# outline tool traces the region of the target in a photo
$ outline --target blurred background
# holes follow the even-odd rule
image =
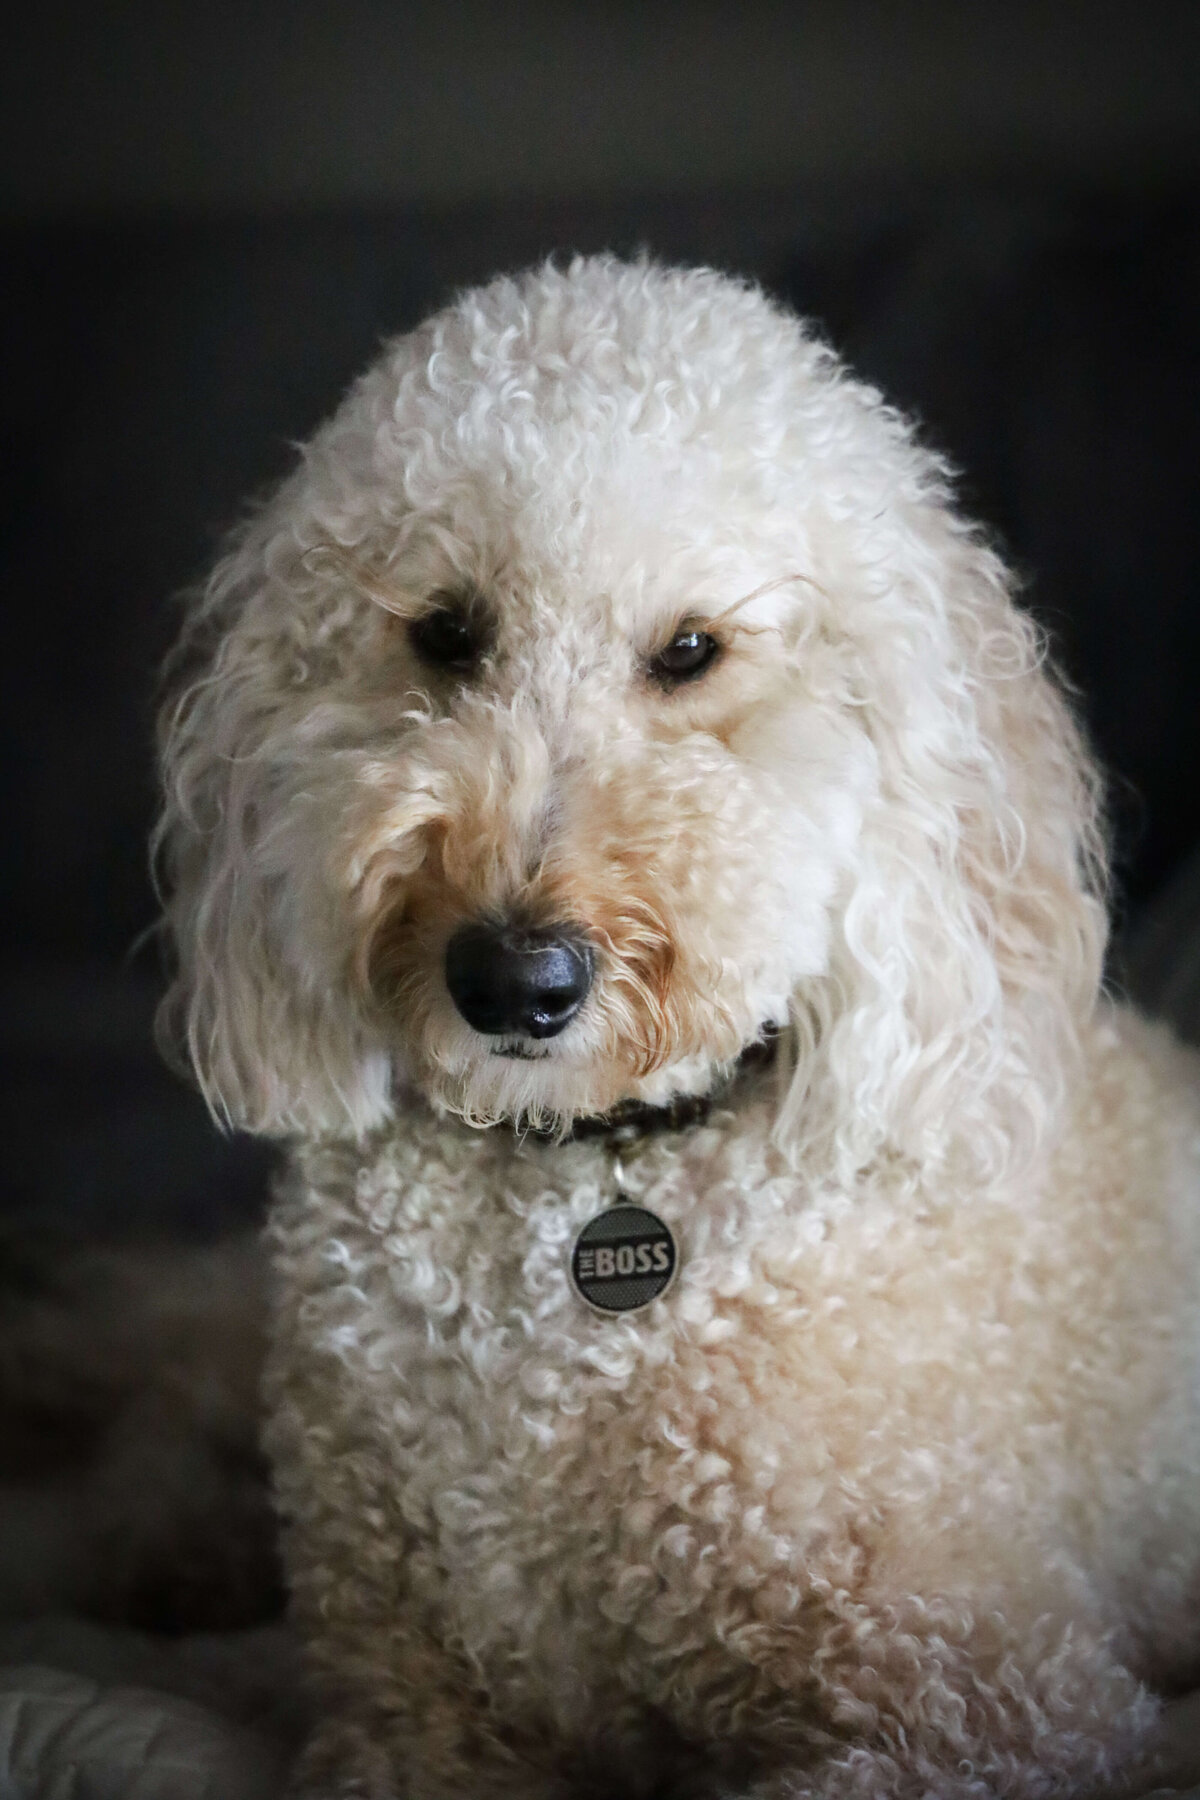
[[[1120,917],[1142,946],[1186,905],[1186,866],[1200,832],[1200,6],[1193,0],[926,3],[577,0],[137,3],[21,7],[0,57],[0,244],[7,442],[0,550],[7,652],[0,661],[4,786],[0,1039],[4,1212],[103,1233],[180,1231],[205,1237],[260,1207],[266,1163],[260,1148],[218,1136],[190,1091],[158,1065],[149,1033],[158,975],[154,951],[131,949],[154,918],[144,845],[153,807],[151,732],[155,671],[175,628],[177,591],[200,576],[247,497],[273,481],[385,335],[406,329],[459,285],[555,251],[638,249],[745,273],[807,315],[955,461],[968,505],[992,526],[1023,573],[1113,780]]]

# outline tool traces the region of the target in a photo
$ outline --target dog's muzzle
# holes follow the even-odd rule
[[[575,930],[561,925],[535,930],[499,923],[477,923],[464,926],[454,934],[447,947],[445,963],[446,986],[459,1013],[477,1032],[492,1036],[521,1036],[539,1039],[557,1036],[579,1011],[591,987],[595,960],[590,946]]]

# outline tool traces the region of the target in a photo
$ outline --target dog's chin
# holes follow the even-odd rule
[[[521,1045],[504,1049],[493,1046],[474,1065],[431,1071],[420,1083],[428,1098],[439,1110],[448,1111],[475,1125],[521,1125],[552,1131],[568,1129],[577,1119],[605,1114],[626,1099],[644,1097],[644,1084],[612,1070],[567,1065],[543,1049]]]
[[[600,1117],[631,1103],[655,1107],[685,1098],[707,1095],[726,1078],[737,1056],[717,1059],[702,1053],[681,1057],[645,1074],[599,1057],[583,1057],[562,1045],[521,1038],[481,1041],[471,1052],[433,1057],[413,1073],[416,1085],[435,1109],[455,1115],[473,1125],[508,1125],[564,1132],[579,1120]]]

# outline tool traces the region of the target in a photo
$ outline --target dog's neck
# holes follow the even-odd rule
[[[573,1142],[602,1139],[618,1147],[652,1135],[681,1132],[704,1122],[716,1106],[726,1099],[743,1074],[767,1068],[775,1061],[779,1032],[769,1027],[743,1050],[724,1080],[714,1089],[699,1095],[676,1095],[661,1106],[632,1099],[620,1102],[606,1113],[578,1117],[566,1131],[547,1130],[523,1121],[516,1130],[540,1142]]]

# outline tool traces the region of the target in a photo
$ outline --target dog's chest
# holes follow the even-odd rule
[[[679,1246],[680,1276],[666,1297],[633,1316],[599,1316],[577,1295],[570,1278],[571,1251],[581,1229],[617,1196],[611,1155],[599,1146],[517,1149],[466,1135],[449,1161],[440,1146],[408,1141],[367,1169],[310,1159],[303,1186],[280,1208],[276,1229],[286,1289],[300,1291],[303,1320],[286,1354],[323,1366],[348,1449],[371,1473],[370,1509],[404,1549],[398,1603],[436,1619],[498,1686],[535,1689],[567,1713],[635,1649],[699,1636],[717,1570],[743,1569],[746,1614],[794,1605],[794,1540],[785,1554],[771,1520],[771,1497],[787,1471],[798,1476],[794,1418],[773,1415],[768,1396],[780,1386],[771,1335],[756,1328],[756,1308],[779,1320],[789,1304],[778,1273],[800,1242],[780,1173],[746,1155],[739,1170],[726,1165],[720,1133],[695,1133],[682,1156],[661,1145],[627,1159],[626,1186],[667,1223]]]

